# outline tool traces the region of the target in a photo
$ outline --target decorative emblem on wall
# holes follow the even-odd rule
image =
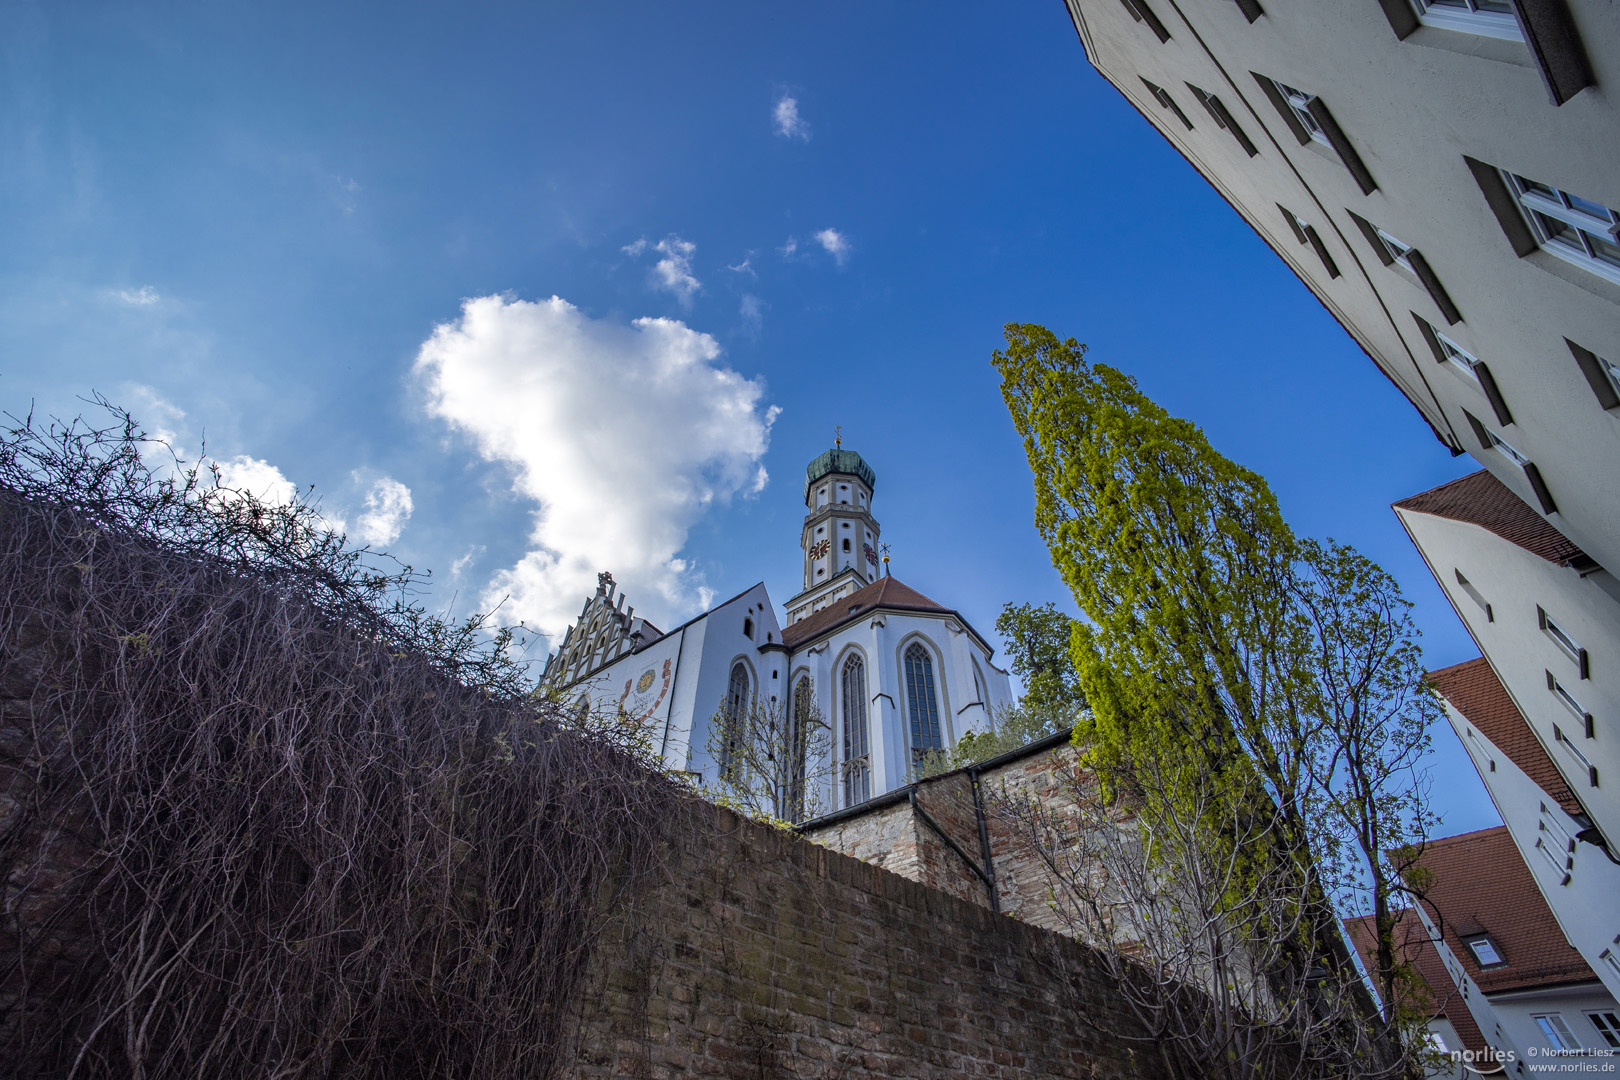
[[[655,677],[652,669],[648,669],[636,680],[627,680],[618,703],[621,711],[630,714],[632,709],[637,710],[630,716],[635,721],[644,722],[652,717],[659,707],[669,691],[672,679],[673,666],[671,659],[664,659],[662,669],[662,683],[657,696],[650,704],[642,708],[641,697],[650,690]],[[630,708],[626,708],[626,702],[634,689],[637,695],[637,700],[631,703]]]
[[[809,550],[810,557],[813,559],[818,559],[826,556],[830,549],[830,539],[824,539],[811,546]]]
[[[878,560],[877,553],[870,544],[863,546],[865,557],[868,563],[875,566]]]

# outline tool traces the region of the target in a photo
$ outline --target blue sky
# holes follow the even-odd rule
[[[674,622],[763,578],[779,603],[797,589],[801,470],[839,426],[879,473],[874,505],[899,576],[989,630],[1003,601],[1069,602],[1034,529],[1028,473],[988,363],[1005,321],[1039,321],[1135,376],[1167,409],[1201,423],[1219,450],[1268,476],[1297,530],[1353,543],[1395,573],[1417,605],[1431,667],[1476,653],[1387,506],[1473,468],[1442,449],[1420,418],[1261,241],[1087,63],[1061,3],[469,4],[0,3],[0,405],[72,415],[92,390],[125,404],[188,450],[203,445],[246,483],[314,485],[331,517],[435,574],[434,601],[466,611],[499,595],[530,622],[557,624],[598,569],[612,569],[645,615]],[[1495,815],[1450,733],[1441,731],[1437,797],[1452,832],[1495,823]]]

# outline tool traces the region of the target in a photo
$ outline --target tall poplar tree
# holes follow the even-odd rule
[[[1072,637],[1072,664],[1090,709],[1076,732],[1102,777],[1128,796],[1209,807],[1208,793],[1225,785],[1242,807],[1225,806],[1230,835],[1267,836],[1267,847],[1236,853],[1251,861],[1256,881],[1290,864],[1305,882],[1304,936],[1279,987],[1310,986],[1303,973],[1325,966],[1352,997],[1360,992],[1332,901],[1352,888],[1370,892],[1381,931],[1391,931],[1390,898],[1403,887],[1387,852],[1422,840],[1429,821],[1419,781],[1434,701],[1423,685],[1415,632],[1393,580],[1348,548],[1296,539],[1264,478],[1217,453],[1197,425],[1168,414],[1120,370],[1086,361],[1086,346],[1034,324],[1008,324],[1005,349],[993,354],[1006,405],[1025,446],[1036,492],[1036,524],[1082,613]],[[1387,1002],[1382,1017],[1368,998],[1358,1011],[1377,1036],[1386,1065],[1399,1055],[1394,989],[1404,960],[1381,947],[1374,976]],[[1141,788],[1146,776],[1195,776],[1198,793]],[[1242,826],[1245,812],[1270,823],[1262,830]]]

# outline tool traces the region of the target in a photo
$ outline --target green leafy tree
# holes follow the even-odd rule
[[[1086,704],[1072,660],[1070,650],[1073,620],[1050,603],[1039,606],[1031,604],[1014,605],[1006,603],[996,622],[996,630],[1003,638],[1012,669],[1026,688],[1020,703],[1022,709],[1045,719],[1052,730],[1072,725]]]
[[[1071,635],[1072,663],[1089,708],[1075,731],[1104,779],[1126,795],[1164,803],[1210,806],[1209,790],[1233,792],[1215,815],[1251,881],[1273,879],[1278,865],[1290,865],[1305,879],[1296,948],[1267,973],[1278,989],[1311,985],[1300,974],[1323,966],[1353,994],[1357,985],[1331,900],[1363,887],[1374,892],[1373,910],[1383,912],[1401,887],[1383,852],[1420,842],[1428,823],[1416,774],[1426,751],[1427,706],[1413,628],[1392,580],[1348,548],[1300,542],[1291,532],[1265,479],[1217,453],[1197,425],[1166,413],[1127,374],[1086,361],[1086,347],[1035,325],[1009,324],[1005,349],[994,354],[1005,402],[1025,445],[1036,491],[1036,524],[1083,615]],[[1398,1060],[1397,1031],[1366,997],[1362,1020],[1377,1027],[1381,1068]],[[1158,782],[1143,785],[1136,763],[1196,762],[1196,769],[1153,770]],[[1195,779],[1198,798],[1161,782],[1168,775]],[[1386,955],[1376,981],[1387,985],[1400,964]],[[1295,920],[1281,910],[1268,918]]]

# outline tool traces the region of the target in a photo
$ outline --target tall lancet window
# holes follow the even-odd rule
[[[786,791],[785,807],[787,820],[796,823],[804,818],[807,744],[810,726],[815,722],[815,704],[812,684],[809,676],[801,676],[794,689],[792,714],[789,718],[786,743],[787,760],[784,778]]]
[[[728,781],[734,778],[740,762],[749,691],[749,680],[747,668],[743,663],[737,662],[731,671],[723,709],[723,728],[721,739],[720,779]]]
[[[869,739],[866,682],[864,664],[859,655],[851,655],[844,665],[841,674],[841,699],[843,723],[843,760],[842,765],[844,806],[852,806],[871,798]]]
[[[928,752],[943,749],[931,655],[921,644],[914,642],[904,653],[904,668],[910,725],[910,730],[913,770],[919,766]]]

